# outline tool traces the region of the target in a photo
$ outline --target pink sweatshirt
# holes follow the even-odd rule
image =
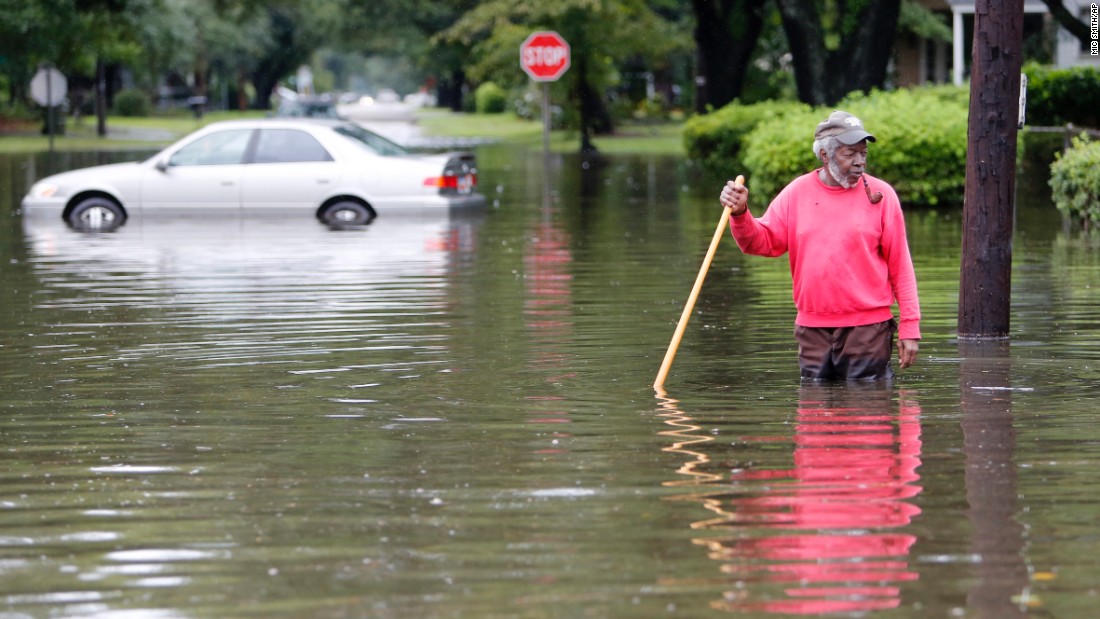
[[[897,195],[889,184],[865,174],[872,192],[881,192],[884,198],[878,205],[871,204],[862,185],[846,189],[824,185],[815,171],[795,179],[776,196],[763,216],[757,219],[747,212],[730,218],[730,227],[739,247],[747,254],[776,257],[788,252],[793,284],[793,299],[798,312],[796,324],[808,327],[836,327],[872,324],[891,319],[895,299],[900,309],[898,339],[920,339],[920,310],[915,273],[908,247],[902,211]]]

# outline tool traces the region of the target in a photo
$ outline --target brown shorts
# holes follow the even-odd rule
[[[891,379],[894,374],[889,364],[892,356],[894,336],[897,329],[897,322],[892,319],[880,323],[851,327],[807,327],[796,325],[794,334],[799,347],[799,363],[802,378],[810,380],[870,380]]]

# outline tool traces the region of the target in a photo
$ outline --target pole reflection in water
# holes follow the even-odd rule
[[[553,219],[554,209],[551,204],[550,182],[551,172],[548,157],[544,157],[544,182],[541,216],[527,235],[524,260],[525,296],[523,309],[525,329],[529,332],[533,351],[528,363],[530,368],[546,375],[548,387],[576,376],[567,370],[571,356],[567,351],[564,343],[574,341],[572,285],[573,279],[570,270],[573,260],[568,233]],[[549,393],[526,396],[527,400],[537,402],[529,411],[531,423],[550,424],[569,424],[568,411],[562,410],[561,404],[565,396]],[[565,432],[556,432],[551,446],[539,453],[556,453],[562,451],[559,440],[571,436]]]
[[[1014,456],[1016,446],[1012,407],[1009,346],[1007,342],[961,342],[960,347],[964,451],[966,458],[965,482],[974,554],[979,558],[977,580],[968,595],[968,606],[977,610],[979,617],[990,619],[1009,619],[1026,616],[1028,607],[1038,605],[1039,600],[1029,594],[1029,571],[1024,559],[1026,531],[1016,517],[1019,512],[1018,479]]]
[[[720,566],[731,587],[711,607],[723,611],[804,614],[868,611],[895,608],[901,603],[900,583],[919,578],[909,565],[909,553],[917,537],[900,531],[921,511],[909,501],[921,491],[918,472],[921,452],[919,406],[913,396],[888,387],[838,384],[800,387],[795,436],[742,436],[734,445],[735,453],[717,453],[718,446],[688,414],[678,409],[676,400],[664,396],[662,420],[673,429],[661,433],[676,441],[664,450],[689,457],[677,472],[687,478],[665,483],[670,486],[688,486],[699,490],[673,499],[698,502],[717,516],[691,524],[692,529],[709,534],[695,539]],[[782,451],[782,462],[776,462],[774,445],[793,442],[792,467]],[[731,468],[718,463],[732,458],[741,461]]]

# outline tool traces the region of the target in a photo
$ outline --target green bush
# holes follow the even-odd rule
[[[1056,208],[1070,219],[1088,226],[1100,223],[1100,142],[1089,142],[1086,136],[1074,138],[1072,147],[1064,153],[1057,156],[1051,167],[1051,176],[1049,182],[1052,189],[1052,195]]]
[[[743,166],[741,158],[745,136],[763,121],[781,118],[791,113],[808,111],[809,107],[801,103],[790,101],[770,101],[746,105],[735,102],[709,114],[691,117],[684,125],[683,138],[686,152],[689,158],[698,161],[709,171],[734,176]]]
[[[644,99],[636,104],[631,116],[635,120],[642,121],[667,119],[669,110],[664,98],[659,92],[654,97]]]
[[[904,205],[961,204],[965,183],[967,136],[968,97],[964,89],[943,86],[853,95],[830,108],[803,109],[761,122],[745,137],[742,158],[755,204],[765,203],[795,177],[814,169],[820,165],[812,150],[814,127],[834,109],[842,109],[859,117],[878,141],[869,147],[868,172],[893,184]]]
[[[1059,126],[1071,123],[1081,126],[1100,127],[1100,107],[1096,106],[1100,98],[1100,69],[1089,67],[1080,67],[1057,69],[1030,63],[1023,68],[1028,77],[1026,119],[1028,125],[1041,126]]]
[[[127,117],[143,117],[149,115],[151,106],[149,98],[144,92],[134,89],[127,89],[117,93],[114,98],[114,111],[116,115]]]
[[[475,90],[475,108],[478,113],[503,113],[507,108],[507,95],[503,88],[492,82],[484,82]]]

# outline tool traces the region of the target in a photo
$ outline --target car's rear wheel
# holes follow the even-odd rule
[[[109,198],[101,197],[92,197],[83,200],[74,206],[67,218],[69,224],[75,228],[82,230],[95,231],[110,231],[116,229],[125,222],[126,216],[121,206]]]
[[[374,211],[368,207],[358,202],[346,200],[331,204],[322,212],[320,218],[326,224],[332,226],[357,226],[369,224],[375,217]]]

